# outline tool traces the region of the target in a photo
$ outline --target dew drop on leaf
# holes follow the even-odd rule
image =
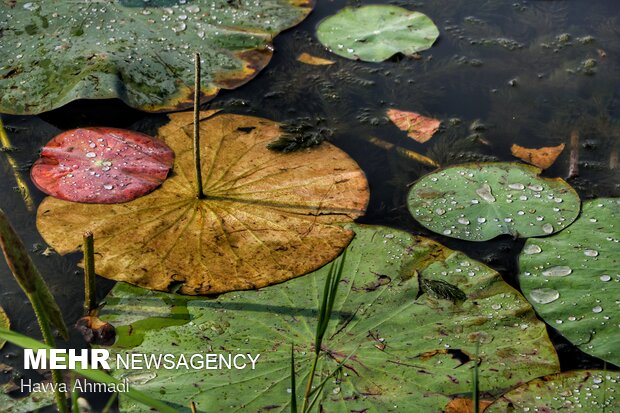
[[[572,273],[572,269],[570,267],[566,266],[556,266],[546,270],[542,273],[544,276],[551,277],[561,277],[570,275]]]
[[[531,291],[530,296],[533,301],[540,304],[547,304],[557,300],[560,296],[559,292],[553,289],[547,288],[536,289]]]

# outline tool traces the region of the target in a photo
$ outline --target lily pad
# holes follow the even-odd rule
[[[464,164],[437,171],[422,177],[412,188],[408,196],[409,211],[425,227],[434,232],[455,238],[472,241],[483,241],[491,239],[499,235],[506,234],[516,237],[532,237],[548,235],[561,230],[569,225],[576,219],[580,209],[580,200],[576,192],[561,178],[544,178],[539,176],[541,170],[535,167],[516,163],[482,163],[478,164]]]
[[[507,393],[488,407],[485,413],[502,413],[511,411],[520,412],[564,412],[568,413],[593,412],[615,412],[620,411],[620,373],[601,370],[582,370],[578,371],[570,371],[533,380]]]
[[[430,48],[438,37],[439,33],[438,29],[430,18],[419,12],[411,11],[400,7],[387,5],[370,5],[357,8],[348,7],[341,10],[336,14],[323,20],[317,27],[317,36],[319,41],[334,53],[346,58],[371,62],[381,62],[398,53],[406,55],[411,55]]]
[[[176,152],[174,175],[167,179],[158,190],[128,203],[109,205],[79,204],[48,197],[40,204],[36,225],[46,241],[61,255],[80,250],[83,232],[93,231],[96,241],[96,272],[105,277],[138,285],[146,288],[166,291],[178,288],[182,294],[210,294],[242,289],[252,289],[284,281],[311,271],[334,259],[351,240],[353,233],[336,224],[353,220],[364,213],[369,195],[365,175],[348,155],[327,142],[311,149],[287,153],[270,151],[266,146],[282,134],[277,123],[266,119],[208,111],[202,113],[200,122],[203,184],[206,199],[197,199],[192,141],[193,113],[170,114],[171,122],[160,129],[159,136]]]
[[[127,1],[84,2],[47,1],[29,2],[0,2],[0,12],[3,16],[0,48],[0,113],[36,114],[60,107],[76,99],[97,99],[118,98],[134,108],[155,112],[176,110],[192,106],[194,70],[193,54],[198,51],[202,57],[202,102],[210,100],[222,89],[233,89],[247,82],[266,66],[273,54],[272,39],[280,32],[302,21],[312,9],[314,1],[286,0],[236,1],[216,0],[170,1],[166,0]]]
[[[54,402],[54,392],[47,390],[51,383],[47,383],[47,387],[43,390],[39,392],[33,392],[26,396],[15,398],[6,393],[11,393],[19,388],[19,385],[9,381],[9,383],[0,384],[0,403],[3,413],[26,413],[33,412],[48,406],[53,406]],[[27,378],[23,380],[27,382]]]
[[[6,313],[3,309],[4,308],[0,307],[0,327],[3,328],[10,328],[10,321]],[[0,340],[0,349],[5,345],[6,341],[1,339]]]
[[[476,345],[480,341],[480,391],[500,395],[506,388],[559,370],[558,360],[543,323],[538,321],[528,302],[494,271],[459,252],[450,250],[431,240],[384,227],[349,225],[357,233],[348,248],[341,281],[319,361],[315,383],[330,374],[347,357],[341,372],[328,381],[316,411],[336,412],[368,411],[378,412],[441,411],[453,395],[470,393]],[[212,412],[250,411],[290,411],[291,342],[294,346],[297,377],[297,394],[302,396],[313,355],[314,337],[324,280],[329,270],[327,266],[305,276],[259,290],[225,294],[210,300],[143,291],[126,284],[117,284],[108,296],[100,317],[117,327],[117,341],[111,349],[112,355],[172,353],[176,356],[209,353],[226,357],[230,354],[260,355],[255,368],[211,370],[199,369],[128,371],[119,365],[112,375],[129,379],[137,388],[149,392],[164,392],[167,401],[179,404],[192,400],[202,409]],[[420,276],[429,283],[442,281],[463,292],[465,300],[444,299],[420,291]],[[122,412],[142,412],[141,407],[121,395],[120,404]]]
[[[620,295],[620,257],[618,253],[620,238],[620,199],[606,198],[584,202],[581,216],[567,229],[551,237],[527,240],[519,259],[521,288],[540,316],[570,341],[586,353],[593,355],[616,365],[620,365],[620,353],[617,348],[620,341],[620,309],[618,302]]]
[[[167,145],[144,134],[127,130],[112,128],[82,128],[64,132],[53,138],[41,151],[41,156],[35,163],[31,171],[32,180],[39,189],[54,197],[71,201],[90,203],[116,203],[129,201],[152,191],[165,180],[174,161],[174,153]]]

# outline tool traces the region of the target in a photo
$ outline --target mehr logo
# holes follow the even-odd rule
[[[107,370],[111,369],[108,362],[109,356],[109,351],[104,349],[94,349],[90,350],[84,349],[80,350],[70,349],[50,349],[48,354],[46,350],[41,349],[36,351],[32,349],[25,349],[24,354],[24,369],[65,369],[86,368],[97,369],[102,368]]]

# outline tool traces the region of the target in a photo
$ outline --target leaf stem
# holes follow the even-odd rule
[[[30,300],[42,334],[45,344],[53,348],[56,346],[54,337],[49,319],[47,317],[45,310],[45,306],[41,301],[37,294],[26,293]],[[51,369],[52,380],[55,385],[55,397],[57,408],[60,413],[64,413],[68,412],[68,406],[65,394],[61,391],[62,387],[59,383],[63,383],[63,379],[60,370],[55,369]]]
[[[201,158],[200,153],[200,131],[199,127],[200,107],[201,66],[200,61],[200,54],[196,52],[194,56],[195,60],[195,72],[194,95],[194,103],[193,142],[196,185],[196,197],[199,199],[204,199],[205,197],[203,190],[202,183]]]
[[[1,117],[0,118],[0,144],[3,150],[7,151],[6,156],[8,162],[11,167],[17,187],[24,200],[27,210],[31,212],[35,210],[34,202],[30,193],[30,191],[26,181],[20,171],[18,163],[16,160],[8,151],[13,148],[5,129]]]
[[[97,307],[96,298],[95,273],[94,248],[93,232],[87,231],[83,236],[84,271],[85,296],[84,309],[86,314],[88,314]]]

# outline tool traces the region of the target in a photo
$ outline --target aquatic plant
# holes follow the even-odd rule
[[[581,215],[572,225],[561,232],[550,237],[527,240],[519,257],[519,281],[524,294],[545,321],[583,351],[614,364],[620,365],[620,354],[617,349],[620,339],[618,299],[620,295],[620,283],[618,247],[620,240],[620,198],[601,198],[584,202]]]
[[[499,235],[506,234],[516,237],[532,237],[552,234],[571,224],[579,214],[580,202],[578,195],[566,182],[558,178],[554,179],[539,177],[541,170],[535,167],[516,163],[481,163],[477,164],[465,164],[447,168],[434,172],[423,177],[415,183],[408,196],[409,211],[425,227],[437,233],[456,238],[474,241],[482,241],[491,239]]]

